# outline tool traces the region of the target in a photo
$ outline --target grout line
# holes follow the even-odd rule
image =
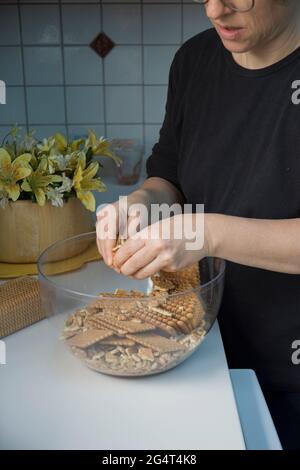
[[[178,43],[144,43],[140,42],[142,43],[119,43],[118,42],[117,47],[141,46],[158,47],[170,46],[171,47],[177,46],[178,48],[181,44],[177,42]],[[41,48],[46,47],[59,47],[59,44],[55,43],[27,43],[23,45],[25,46],[23,47],[37,47]],[[87,43],[64,43],[64,47],[68,48],[69,47],[87,47],[90,45]],[[19,45],[17,44],[9,44],[1,45],[0,43],[0,49],[3,47],[15,47]],[[0,9],[1,7],[2,3],[1,5],[0,3]],[[54,5],[56,4],[52,4],[50,5]]]
[[[102,73],[103,93],[102,92],[103,100],[103,105],[104,125],[104,132],[105,138],[107,135],[107,110],[106,93],[106,89],[105,68],[105,58],[100,58],[100,55],[99,57],[102,62]],[[103,24],[104,26],[104,15],[103,4],[101,0],[100,1],[100,32],[104,31]]]
[[[22,68],[23,78],[23,85],[22,85],[24,97],[25,117],[25,121],[26,131],[28,134],[29,130],[29,116],[28,109],[27,88],[26,84],[25,65],[24,53],[23,38],[22,22],[21,13],[21,9],[20,2],[18,2],[17,6],[19,25],[20,45],[19,44],[21,55]]]
[[[145,151],[146,149],[146,129],[148,125],[161,126],[162,122],[146,122],[146,111],[145,104],[146,92],[146,87],[167,87],[168,83],[145,83],[145,47],[180,47],[183,41],[184,31],[184,23],[183,18],[184,4],[193,4],[193,1],[189,2],[182,0],[167,3],[163,1],[158,3],[150,2],[145,3],[141,0],[137,3],[127,1],[126,4],[135,5],[140,5],[141,28],[141,41],[138,43],[127,43],[117,44],[118,47],[131,46],[137,46],[141,47],[141,68],[142,76],[141,83],[108,83],[105,78],[105,60],[102,58],[102,74],[103,78],[102,83],[88,84],[80,83],[76,84],[66,83],[66,76],[65,48],[82,46],[87,48],[90,44],[84,43],[64,44],[63,11],[63,4],[72,5],[99,5],[100,18],[99,19],[101,32],[103,31],[104,21],[104,9],[103,4],[109,5],[112,3],[101,0],[97,2],[69,2],[65,3],[64,0],[59,0],[55,3],[47,2],[40,3],[26,2],[22,2],[23,5],[57,5],[59,12],[59,16],[60,40],[58,44],[49,43],[45,44],[29,43],[25,45],[23,42],[23,38],[21,10],[21,0],[14,2],[4,2],[0,4],[0,13],[2,5],[17,5],[19,21],[20,38],[21,44],[0,45],[0,47],[19,47],[21,54],[21,61],[23,77],[23,85],[7,85],[7,88],[23,88],[24,95],[26,127],[29,131],[29,102],[27,94],[28,89],[34,87],[63,87],[63,94],[65,118],[65,123],[46,123],[30,124],[30,126],[65,126],[69,135],[69,126],[82,126],[95,125],[103,126],[106,136],[108,126],[119,126],[138,125],[142,127],[142,139]],[[144,43],[144,5],[180,5],[181,17],[180,28],[180,36],[181,44],[175,43]],[[25,68],[25,57],[26,47],[59,47],[61,52],[63,83],[53,84],[42,84],[30,85],[26,83]],[[89,123],[71,123],[68,118],[67,99],[67,87],[103,87],[103,122]],[[120,123],[107,121],[107,93],[108,87],[142,87],[142,120],[138,122],[124,122]],[[119,2],[114,2],[113,5],[125,5],[121,1]],[[1,124],[7,126],[12,124]]]
[[[143,86],[143,85],[142,81],[141,83],[131,84],[133,83],[106,84],[106,87],[139,87]],[[27,84],[26,87],[29,88],[38,87],[42,88],[47,87],[60,87],[65,85],[62,83],[57,83],[55,84]],[[64,86],[69,87],[103,87],[105,86],[102,84],[99,85],[95,84],[86,84],[82,83],[78,84],[73,84],[69,83]],[[144,86],[153,87],[165,87],[169,84],[167,82],[165,83],[155,84],[149,83],[145,83]],[[6,85],[6,88],[18,88],[22,87],[22,85]]]
[[[141,43],[142,41],[141,50],[141,56],[142,78],[142,138],[143,150],[142,171],[143,171],[145,163],[146,140],[146,128],[145,123],[146,119],[145,108],[145,65],[144,42],[144,4],[142,1],[140,10],[141,14]]]
[[[181,3],[181,0],[174,1],[170,2],[166,2],[162,1],[158,3],[159,2],[148,1],[143,3],[149,5],[157,5],[161,4],[166,5],[176,5]],[[60,0],[56,0],[54,3],[49,1],[47,2],[34,2],[30,1],[23,1],[22,4],[31,5],[36,5],[40,4],[47,5],[54,5],[60,2]],[[70,5],[79,5],[77,4],[94,5],[99,2],[86,1],[82,0],[82,2],[68,1],[67,2],[62,0],[62,4],[63,3]],[[5,2],[1,2],[1,6],[14,5],[21,3],[20,0],[12,1],[12,2],[7,1]],[[116,2],[112,2],[100,0],[97,0],[101,3],[105,4],[124,5],[124,2],[120,1]],[[126,1],[126,4],[136,5],[139,3],[130,1]],[[194,0],[191,0],[183,3],[190,4],[194,4]]]
[[[184,38],[184,18],[183,20],[184,14],[184,4],[183,0],[181,0],[181,44],[183,44]]]
[[[63,96],[64,102],[65,120],[65,124],[67,136],[67,139],[69,139],[68,120],[67,98],[66,93],[66,81],[65,64],[64,43],[64,36],[62,12],[62,4],[61,0],[59,0],[59,10],[60,32],[60,41],[61,57],[62,63],[63,85]]]
[[[78,123],[74,122],[69,122],[68,125],[69,127],[74,126],[83,126],[81,127],[90,126],[103,126],[106,124],[103,122],[96,121],[98,122],[91,122],[87,123],[79,122]],[[137,122],[107,122],[107,126],[142,126],[142,125],[141,121]],[[65,122],[46,123],[42,123],[38,122],[40,123],[31,123],[30,126],[45,126],[43,127],[52,126],[66,126]],[[161,122],[145,122],[145,126],[161,126]],[[16,123],[1,123],[0,126],[4,126],[7,127],[12,126]],[[20,123],[20,125],[26,125],[26,123]]]

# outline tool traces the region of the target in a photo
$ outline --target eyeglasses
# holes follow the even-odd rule
[[[255,5],[255,0],[221,0],[224,5],[225,6],[236,12],[247,12],[253,9]],[[209,0],[194,0],[194,2],[204,5],[206,5],[207,4]]]

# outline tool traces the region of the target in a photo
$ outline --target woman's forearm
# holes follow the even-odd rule
[[[166,180],[162,178],[156,177],[150,177],[144,181],[140,188],[131,194],[135,202],[138,199],[147,206],[150,211],[151,204],[160,204],[165,203],[171,206],[172,204],[177,203],[183,204],[183,198],[180,192],[173,184]]]
[[[300,274],[300,219],[274,220],[256,219],[252,219],[222,215],[223,214],[205,214],[205,228],[208,241],[209,251],[209,255],[220,257],[233,262],[253,267],[280,272],[294,274]]]

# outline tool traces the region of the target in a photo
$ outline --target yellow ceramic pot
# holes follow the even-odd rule
[[[52,206],[49,201],[42,207],[37,204],[30,201],[23,201],[9,202],[4,209],[0,207],[0,262],[5,263],[35,263],[43,250],[56,241],[60,240],[83,233],[93,231],[95,226],[92,217],[92,213],[85,209],[81,202],[77,198],[72,198],[63,204],[62,208]],[[71,257],[79,253],[73,252],[67,255]],[[58,259],[61,257],[58,252]]]

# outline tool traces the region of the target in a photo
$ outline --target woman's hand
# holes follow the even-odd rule
[[[209,255],[209,248],[208,231],[205,237],[204,226],[204,214],[179,214],[155,223],[145,228],[125,242],[116,253],[113,260],[113,267],[118,271],[125,275],[140,279],[146,278],[161,270],[172,272],[176,271],[190,265],[204,257]]]
[[[138,190],[129,195],[128,197],[119,199],[118,201],[106,205],[97,211],[97,217],[96,228],[97,238],[96,238],[98,249],[103,258],[104,261],[107,265],[112,266],[113,256],[113,248],[115,247],[118,236],[122,235],[122,231],[127,227],[136,226],[144,227],[148,225],[148,218],[141,218],[139,212],[138,214],[132,210],[136,204],[141,204],[146,208],[149,204],[146,191]],[[127,238],[126,232],[124,238]]]

